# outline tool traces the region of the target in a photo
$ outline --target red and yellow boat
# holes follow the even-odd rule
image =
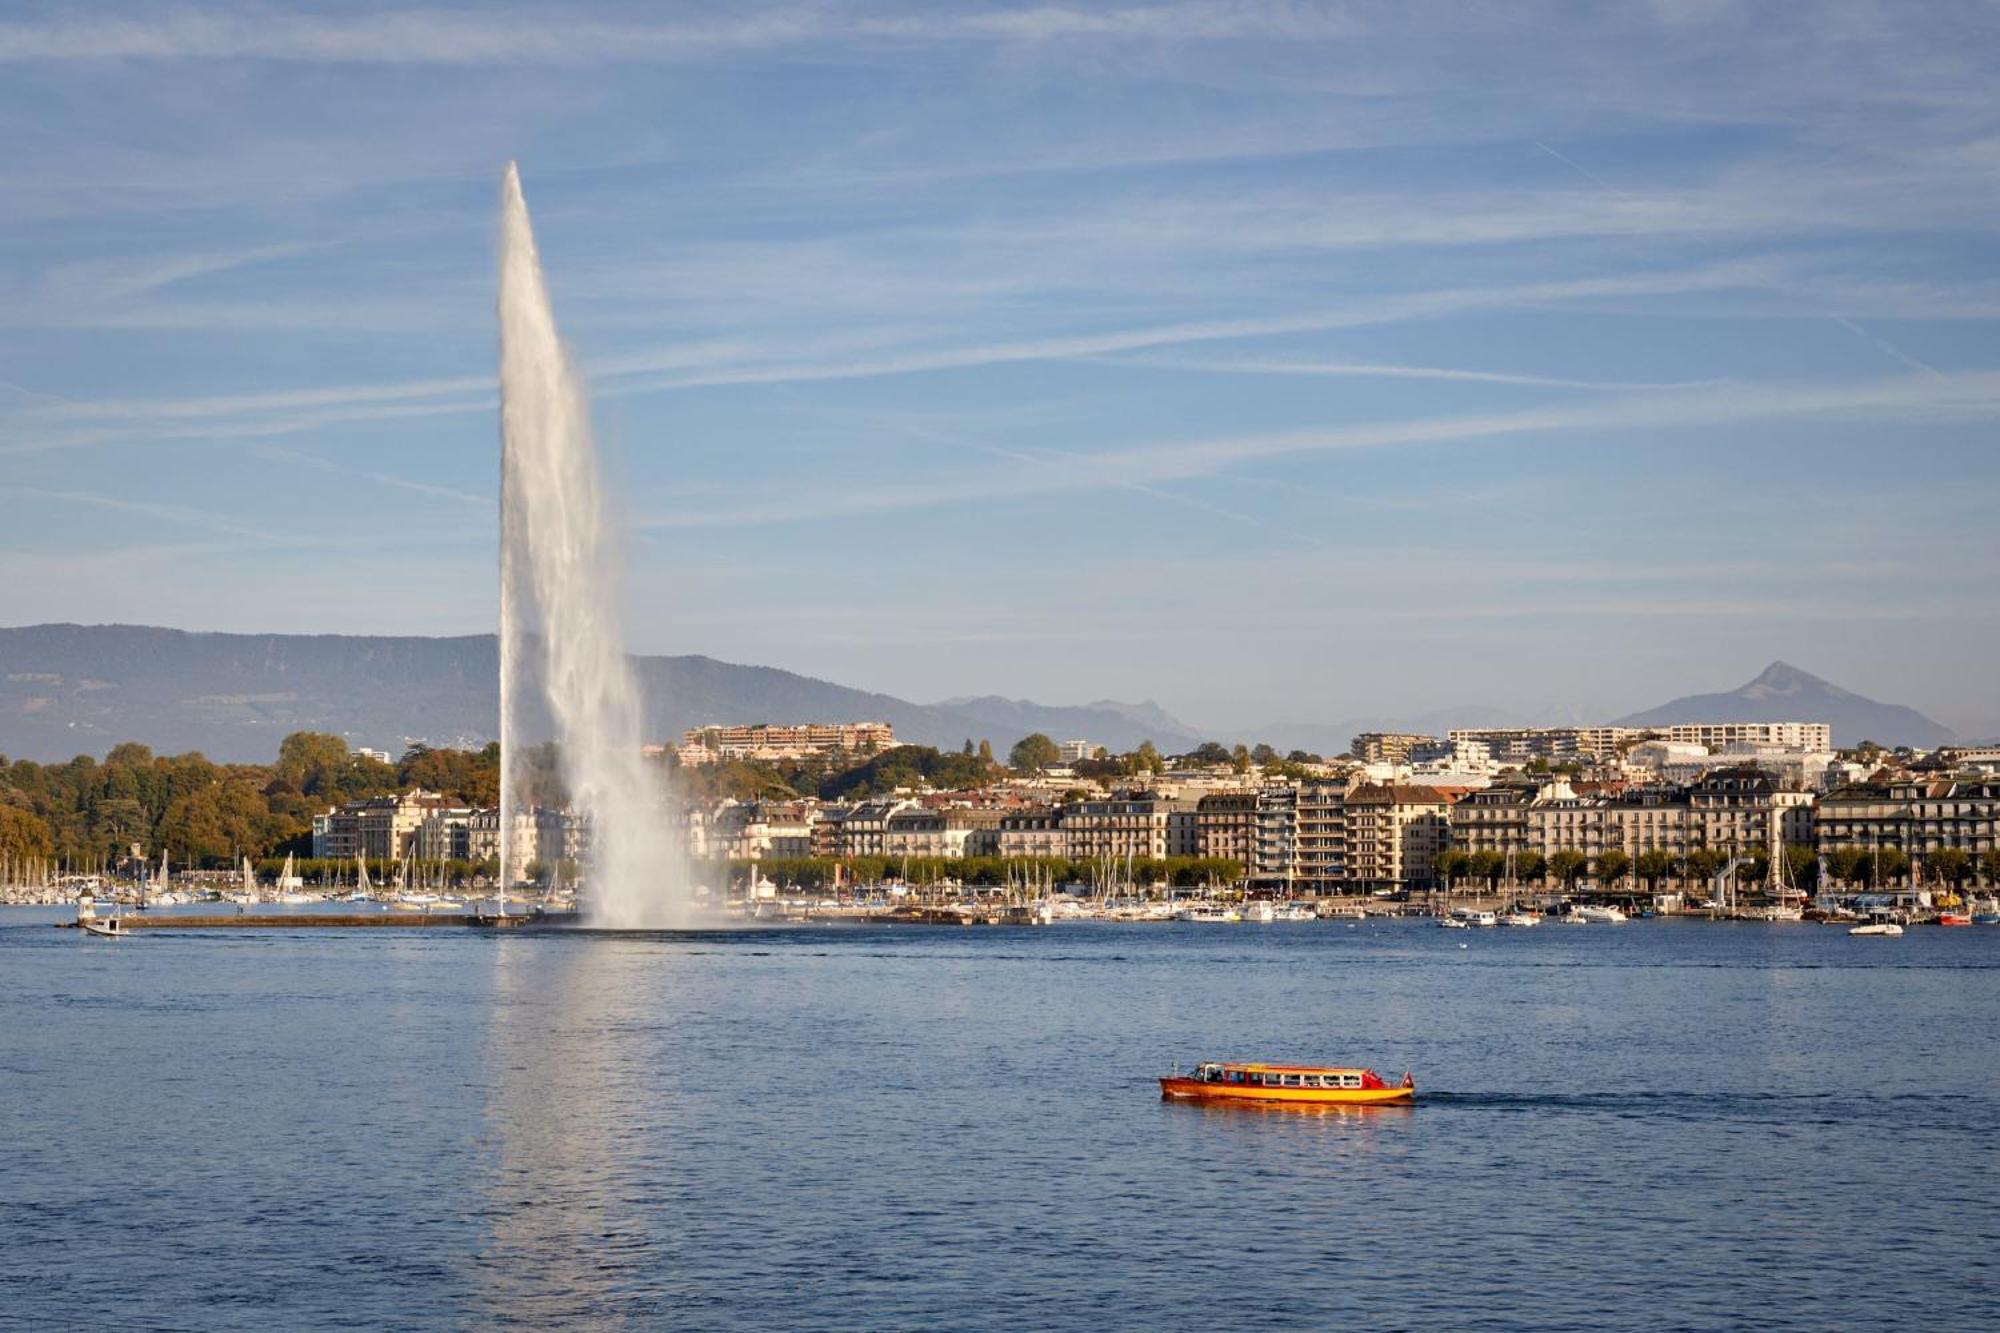
[[[1225,1102],[1283,1103],[1313,1105],[1380,1105],[1405,1104],[1415,1101],[1414,1078],[1406,1072],[1401,1083],[1393,1085],[1366,1068],[1303,1066],[1250,1063],[1207,1062],[1197,1065],[1191,1073],[1160,1077],[1162,1099]]]

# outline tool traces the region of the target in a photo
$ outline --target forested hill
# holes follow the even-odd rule
[[[196,750],[221,761],[266,762],[291,731],[320,731],[397,755],[413,740],[439,746],[478,746],[497,732],[497,650],[493,635],[454,638],[214,634],[136,626],[41,625],[0,629],[0,754],[46,762],[105,752],[118,742],[136,741],[164,754]],[[1151,706],[1104,703],[1062,709],[1015,700],[967,699],[929,706],[768,667],[733,664],[701,656],[635,658],[647,709],[648,738],[673,739],[686,727],[714,723],[886,720],[903,740],[944,748],[986,738],[1002,753],[1029,731],[1083,738],[1122,751],[1149,739],[1172,751],[1203,739]]]

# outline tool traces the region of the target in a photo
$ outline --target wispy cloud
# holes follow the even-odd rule
[[[783,502],[659,515],[645,521],[645,527],[702,527],[821,519],[952,503],[1013,499],[1064,491],[1191,480],[1274,459],[1333,452],[1461,444],[1585,431],[1605,432],[1709,427],[1726,423],[1864,415],[1900,422],[2000,420],[2000,371],[1941,376],[1927,375],[1854,383],[1728,383],[1673,392],[1639,394],[1586,405],[1547,407],[1507,413],[1410,419],[1373,424],[1138,445],[1066,456],[1065,466],[964,476],[922,483],[803,493]]]
[[[63,505],[73,505],[107,510],[257,542],[272,547],[306,547],[321,544],[320,540],[294,532],[280,532],[243,524],[227,516],[176,504],[137,500],[98,492],[15,485],[0,485],[0,493],[26,500]]]
[[[719,17],[643,22],[611,21],[574,9],[557,18],[547,12],[495,7],[466,11],[430,9],[330,15],[197,9],[164,10],[118,18],[78,17],[42,24],[0,24],[0,61],[29,62],[116,60],[265,60],[330,64],[582,64],[672,61],[838,40],[868,42],[1045,42],[1096,39],[1166,41],[1332,38],[1352,33],[1357,25],[1344,9],[1309,3],[1207,2],[1121,7],[1049,5],[955,13],[941,9],[875,13],[817,5],[750,7]]]

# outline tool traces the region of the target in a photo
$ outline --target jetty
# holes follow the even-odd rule
[[[265,914],[252,913],[202,915],[131,912],[120,916],[120,930],[130,933],[161,930],[328,929],[385,928],[493,927],[497,926],[550,927],[575,925],[579,917],[574,912],[536,913],[499,917],[478,913],[429,913],[407,912]],[[58,928],[78,929],[78,921],[56,922]]]

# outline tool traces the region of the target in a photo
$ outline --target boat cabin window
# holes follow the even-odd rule
[[[1362,1086],[1363,1079],[1358,1075],[1348,1074],[1340,1076],[1340,1086],[1348,1088],[1358,1088]]]

